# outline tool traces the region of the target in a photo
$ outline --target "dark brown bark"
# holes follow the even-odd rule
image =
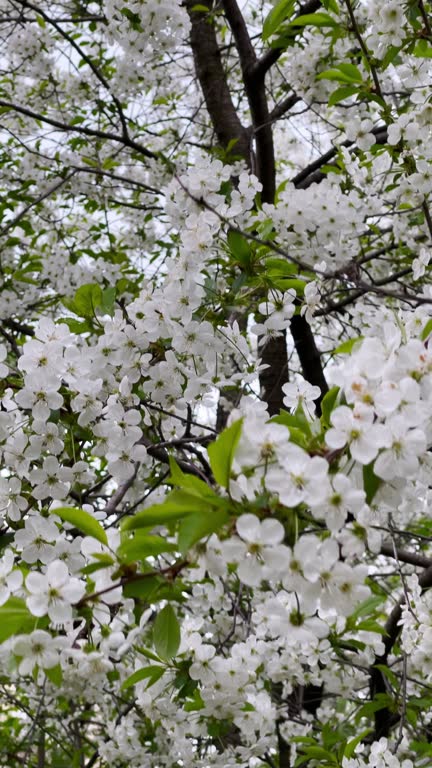
[[[260,349],[261,362],[270,366],[260,373],[261,396],[268,405],[269,414],[272,415],[278,414],[283,407],[283,396],[282,387],[288,380],[288,361],[287,354],[286,333],[282,336],[272,339]]]
[[[321,395],[315,403],[317,415],[321,415],[321,402],[328,389],[321,362],[320,353],[318,349],[310,326],[305,317],[300,315],[295,315],[291,320],[291,331],[296,349],[301,365],[303,374],[306,380],[311,384],[319,387],[321,391]]]
[[[231,141],[238,140],[233,150],[234,154],[243,157],[250,167],[251,144],[249,131],[242,125],[233,103],[222,63],[219,47],[213,22],[211,16],[208,12],[191,10],[196,4],[195,0],[186,0],[185,4],[191,21],[190,41],[194,59],[195,69],[203,94],[206,105],[218,142],[225,150]],[[211,8],[213,3],[206,3]]]
[[[264,82],[265,74],[255,69],[257,58],[242,15],[237,4],[236,0],[223,0],[223,5],[226,17],[234,36],[242,70],[243,80],[251,114],[256,156],[256,173],[263,186],[261,197],[263,202],[273,203],[276,189],[276,171],[272,128]]]

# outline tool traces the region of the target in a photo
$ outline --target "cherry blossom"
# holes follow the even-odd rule
[[[2,746],[7,766],[46,765],[219,768],[336,764],[340,768],[410,768],[429,765],[432,667],[431,447],[432,443],[432,291],[429,264],[432,225],[430,4],[416,0],[327,0],[323,4],[224,0],[210,8],[190,0],[98,0],[90,3],[2,0],[0,10],[2,145],[0,223],[0,634]]]
[[[43,616],[47,614],[55,625],[63,624],[72,618],[72,604],[77,603],[84,593],[84,586],[80,580],[70,576],[66,563],[55,559],[48,566],[45,574],[33,572],[26,577],[26,587],[29,593],[26,602],[31,613],[36,616]]]

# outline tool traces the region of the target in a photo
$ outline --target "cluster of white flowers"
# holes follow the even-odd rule
[[[56,3],[43,15],[31,4],[0,0],[1,102],[16,101],[18,111],[2,106],[0,318],[0,647],[2,715],[17,730],[18,757],[33,755],[39,729],[47,763],[99,762],[117,767],[260,768],[265,764],[291,766],[328,760],[342,768],[414,768],[417,733],[429,739],[431,715],[427,710],[413,722],[432,680],[432,601],[428,579],[432,457],[432,374],[429,198],[432,191],[430,67],[428,23],[418,2],[327,3],[293,25],[297,4],[275,3],[268,21],[288,13],[268,39],[259,24],[267,4],[242,4],[258,56],[279,58],[265,84],[271,94],[268,120],[244,130],[250,140],[249,155],[235,160],[238,141],[207,153],[217,132],[201,102],[189,40],[191,25],[199,18],[213,32],[241,122],[248,126],[242,74],[228,27],[227,5],[160,0],[108,0],[104,3]],[[280,388],[281,413],[272,418],[257,391],[266,344],[287,333],[288,379]],[[315,335],[330,390],[327,397],[301,373],[301,345],[293,353],[290,332],[298,321]],[[283,150],[274,202],[260,202],[260,135],[275,125],[275,146]],[[58,757],[60,734],[84,734],[77,754]],[[283,113],[289,82],[298,115]],[[372,699],[371,677],[383,672],[383,689]],[[388,734],[382,738],[378,720],[388,708]],[[311,172],[295,180],[303,161]],[[278,34],[281,49],[266,46]],[[397,614],[396,629],[385,622]]]
[[[124,49],[124,55],[132,56],[135,61],[147,55],[153,46],[160,46],[163,50],[172,49],[179,45],[185,38],[189,30],[189,21],[187,13],[180,2],[169,2],[169,0],[156,0],[156,2],[138,2],[131,0],[109,0],[104,7],[109,26],[109,32],[117,43]]]
[[[326,265],[331,269],[351,261],[353,250],[360,224],[364,219],[367,205],[369,214],[373,213],[375,201],[369,199],[367,203],[361,199],[359,193],[355,190],[345,194],[341,191],[340,186],[324,179],[319,186],[313,184],[307,189],[297,189],[288,184],[280,194],[277,205],[264,204],[260,218],[271,219],[281,241],[294,259],[311,266]]]
[[[404,6],[401,0],[388,0],[378,6],[373,3],[368,3],[368,20],[370,24],[366,38],[367,44],[370,49],[377,58],[383,58],[386,52],[390,46],[400,47],[408,35],[409,26],[407,22]]]

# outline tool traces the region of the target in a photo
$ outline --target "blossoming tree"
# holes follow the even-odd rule
[[[431,3],[424,0],[280,0],[276,1],[196,0],[0,0],[0,281],[0,518],[0,766],[42,768],[298,768],[411,768],[432,762],[432,521],[431,517],[432,365],[431,211],[432,163],[430,82],[432,51]]]

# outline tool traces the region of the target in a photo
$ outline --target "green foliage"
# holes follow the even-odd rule
[[[316,13],[300,15],[295,18],[290,22],[290,26],[301,27],[311,26],[314,27],[329,27],[333,28],[337,26],[337,22],[328,14],[323,12],[316,12]]]
[[[179,465],[171,455],[169,458],[170,475],[167,479],[167,482],[180,488],[185,489],[191,493],[201,497],[214,496],[215,494],[211,487],[206,482],[196,475],[186,473],[182,471]]]
[[[307,418],[301,405],[299,405],[293,414],[283,409],[279,413],[271,419],[272,422],[284,425],[288,428],[290,434],[290,438],[292,442],[297,444],[306,449],[308,448],[310,441],[313,437],[310,421]]]
[[[252,251],[250,243],[238,232],[234,230],[229,230],[227,237],[229,249],[231,254],[234,258],[245,271],[250,272],[251,264]]]
[[[203,507],[200,513],[192,514],[185,518],[180,522],[178,536],[178,550],[185,555],[192,546],[202,539],[223,528],[229,519],[229,514],[226,508],[220,507],[210,506],[208,507]]]
[[[44,669],[45,674],[48,679],[58,688],[62,685],[63,679],[63,673],[61,665],[58,664],[52,667]]]
[[[31,614],[27,608],[25,601],[20,598],[14,597],[10,597],[4,605],[0,606],[0,642],[2,643],[10,637],[22,633],[28,633],[46,624],[46,620],[38,620]]]
[[[420,337],[422,341],[424,341],[429,337],[432,332],[432,318],[426,322],[426,323],[421,333]]]
[[[119,556],[127,562],[140,557],[142,541],[144,549],[154,547],[153,552],[147,551],[148,555],[177,550],[184,554],[198,541],[223,527],[229,518],[231,508],[229,500],[218,496],[213,489],[197,476],[185,474],[171,457],[170,466],[171,472],[168,482],[180,488],[171,492],[163,503],[143,510],[124,522],[123,531],[135,531],[134,539],[124,539],[118,551]],[[177,545],[168,544],[160,537],[148,536],[148,530],[157,525],[170,525],[178,523],[178,534]],[[216,453],[221,464],[221,471],[225,471],[225,453],[221,459],[224,444],[229,448],[229,441],[234,437],[232,433],[228,433],[229,440],[224,440]],[[141,536],[135,537],[139,528],[145,529]]]
[[[412,52],[415,57],[422,58],[432,58],[432,46],[431,41],[423,38],[417,41]]]
[[[340,390],[339,386],[334,386],[327,392],[321,402],[321,422],[322,426],[326,429],[330,427],[331,419],[331,414],[337,405],[338,403],[338,398]]]
[[[162,577],[144,574],[145,577],[135,581],[133,579],[124,585],[123,592],[126,597],[130,597],[137,598],[144,602],[149,603],[153,600],[157,601],[159,590],[164,586],[164,581]]]
[[[224,488],[228,489],[229,485],[233,460],[236,447],[240,439],[242,426],[242,419],[239,419],[221,433],[215,441],[209,445],[208,452],[211,468],[216,481]]]
[[[356,336],[358,337],[351,338],[342,343],[335,348],[332,352],[333,355],[342,354],[351,354],[354,348],[362,342],[364,337],[362,336]]]
[[[360,71],[355,65],[346,62],[338,64],[335,68],[322,72],[317,76],[317,80],[334,80],[343,83],[351,84],[352,83],[357,83],[361,84],[363,80],[363,77]]]
[[[100,523],[87,512],[82,509],[76,509],[72,507],[60,507],[52,509],[52,513],[57,515],[64,521],[69,523],[87,535],[96,539],[106,545],[108,544],[107,535]]]
[[[363,466],[363,484],[366,495],[366,501],[369,505],[373,500],[373,499],[379,488],[382,483],[381,479],[375,475],[373,468],[374,464],[372,461],[370,464]]]
[[[153,641],[157,654],[163,659],[168,660],[175,656],[179,648],[181,637],[179,624],[176,615],[172,606],[168,604],[159,612],[155,620],[153,628]]]
[[[127,690],[143,680],[147,680],[148,682],[146,687],[149,688],[161,678],[165,671],[165,667],[158,665],[147,666],[136,671],[124,681],[121,687],[123,690]]]
[[[322,0],[322,4],[326,10],[327,10],[331,11],[337,15],[339,14],[339,8],[337,0]]]
[[[117,550],[117,555],[122,563],[126,564],[150,557],[155,557],[160,554],[175,551],[176,548],[174,544],[170,544],[166,539],[160,536],[148,534],[145,530],[137,530],[133,532],[133,537],[123,534],[123,540]]]
[[[328,102],[328,106],[333,106],[354,95],[359,93],[359,88],[355,85],[347,85],[337,88],[330,96]]]
[[[378,712],[387,709],[391,712],[396,712],[396,705],[395,701],[391,695],[387,693],[376,693],[373,700],[366,703],[359,708],[356,714],[356,723],[360,722],[364,718],[369,718]]]
[[[125,520],[122,526],[123,531],[134,530],[138,528],[152,528],[159,525],[168,525],[194,512],[199,512],[202,508],[202,499],[194,494],[179,490],[171,493],[163,503],[150,506],[137,513],[132,517]]]
[[[78,289],[75,294],[73,299],[63,299],[63,303],[66,307],[68,309],[75,314],[86,319],[93,319],[96,313],[96,309],[102,305],[103,298],[101,287],[97,284],[85,284]]]
[[[263,28],[262,37],[264,41],[267,41],[271,36],[275,34],[284,21],[291,16],[295,6],[295,0],[279,0],[274,6],[264,21]]]

